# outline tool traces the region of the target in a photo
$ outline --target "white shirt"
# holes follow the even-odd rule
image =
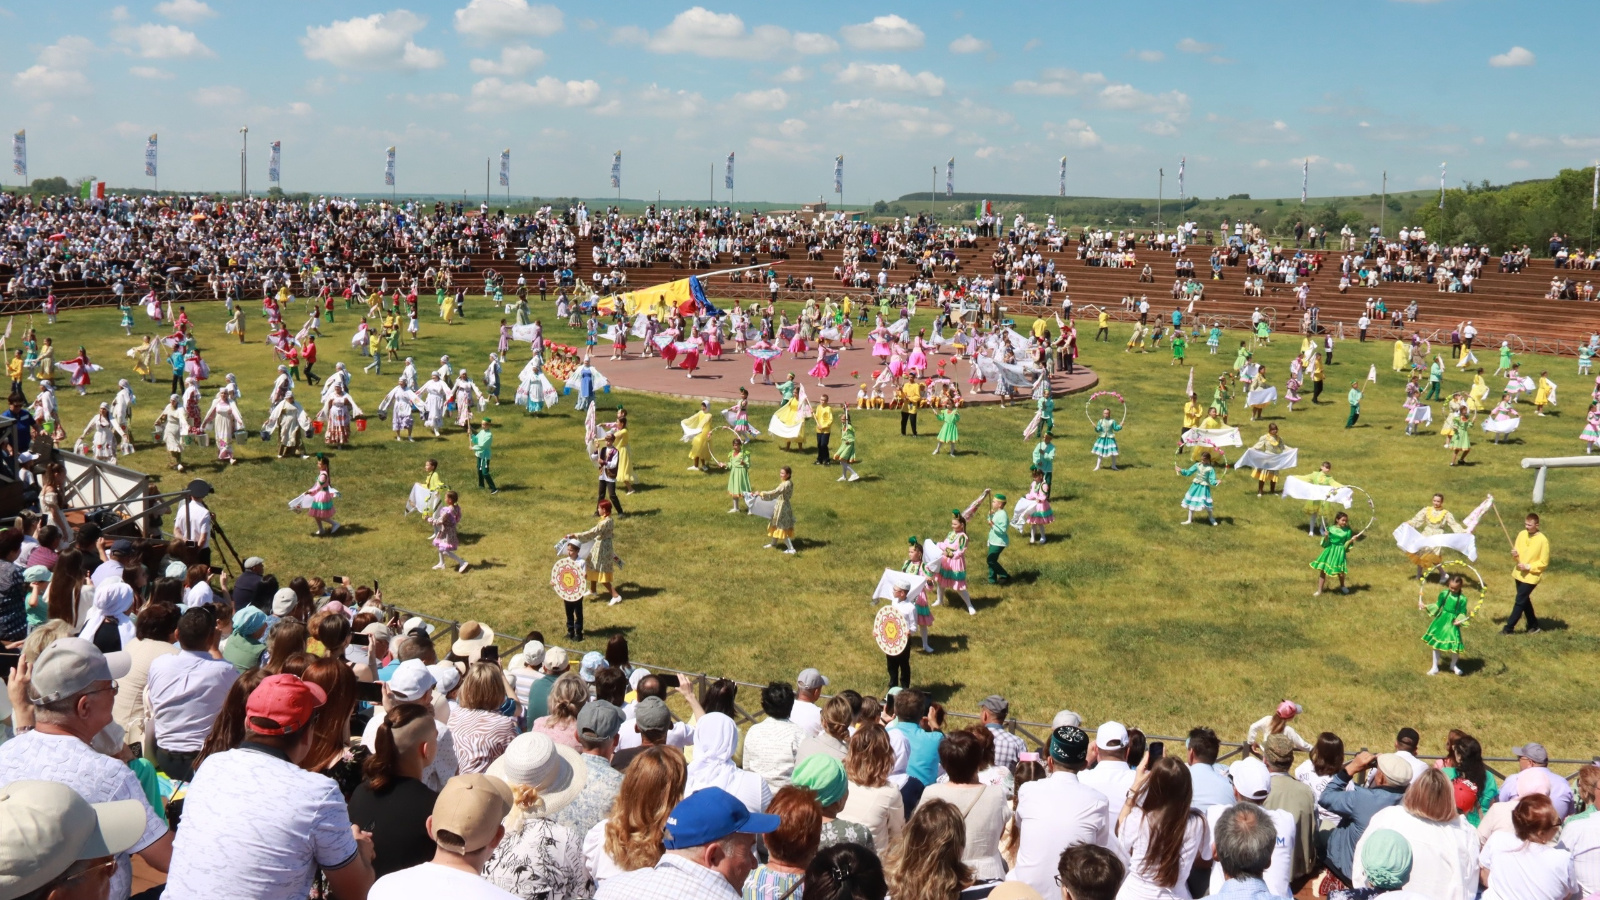
[[[423,864],[393,872],[378,879],[372,886],[367,895],[368,900],[413,900],[420,897],[447,898],[454,900],[516,900],[516,896],[496,886],[480,876],[428,862]]]
[[[1592,809],[1569,818],[1560,832],[1560,844],[1572,853],[1577,878],[1582,887],[1584,896],[1600,891],[1600,817]]]
[[[607,879],[623,874],[622,870],[605,851],[605,830],[608,820],[603,820],[591,828],[583,838],[582,849],[585,864],[597,887]]]
[[[1413,783],[1420,779],[1428,767],[1427,764],[1408,751],[1396,750],[1394,754],[1405,760],[1412,769]]]
[[[806,737],[814,737],[822,731],[821,708],[811,702],[796,700],[793,706],[789,720],[802,729]]]
[[[796,754],[804,734],[801,728],[788,720],[767,718],[753,725],[747,731],[744,740],[743,769],[761,775],[773,793],[788,785],[797,761]]]
[[[1269,866],[1262,876],[1272,894],[1282,897],[1293,897],[1290,886],[1297,835],[1297,829],[1294,815],[1287,810],[1267,809],[1267,815],[1275,826],[1277,837]],[[1211,830],[1211,839],[1214,851],[1216,825],[1222,815],[1231,805],[1210,806],[1206,811],[1207,822]],[[1225,880],[1221,865],[1213,865],[1210,882],[1209,895],[1215,895],[1220,892]],[[1214,854],[1207,853],[1208,859]]]
[[[179,507],[174,519],[174,533],[181,540],[191,541],[203,548],[208,545],[212,524],[212,514],[208,508],[191,500],[186,500]]]
[[[19,780],[47,780],[67,785],[90,803],[136,799],[145,807],[146,823],[144,832],[127,853],[119,854],[108,894],[110,900],[127,900],[131,892],[132,878],[129,854],[141,852],[167,834],[167,826],[150,806],[140,783],[129,767],[116,759],[99,753],[76,737],[32,731],[19,735],[0,746],[0,787]]]
[[[183,598],[183,606],[188,609],[212,603],[215,598],[215,593],[207,581],[201,581],[185,591]]]
[[[1098,791],[1104,795],[1110,809],[1120,811],[1135,777],[1135,773],[1124,760],[1102,760],[1093,768],[1082,771],[1078,777],[1081,783]]]
[[[1351,874],[1357,888],[1367,887],[1366,874],[1361,860],[1365,844],[1372,834],[1384,829],[1394,830],[1407,840],[1412,850],[1413,866],[1408,885],[1425,892],[1434,900],[1473,900],[1479,891],[1478,840],[1463,816],[1449,823],[1438,823],[1413,816],[1400,805],[1381,810],[1373,815],[1355,849]]]
[[[1197,858],[1209,858],[1211,844],[1210,829],[1205,818],[1190,810],[1185,823],[1178,876],[1173,887],[1162,887],[1149,880],[1143,869],[1150,835],[1145,825],[1144,812],[1136,808],[1129,811],[1119,830],[1118,841],[1127,856],[1127,875],[1116,896],[1118,900],[1188,900],[1191,896],[1185,883]]]
[[[168,752],[193,753],[200,750],[239,673],[231,662],[212,658],[209,654],[182,649],[178,654],[161,656],[151,662],[146,683],[146,696],[152,711],[157,745]]]
[[[1105,796],[1081,783],[1078,775],[1070,772],[1054,772],[1046,779],[1025,784],[1018,789],[1017,824],[1021,836],[1014,865],[1006,880],[1025,882],[1045,897],[1059,896],[1059,889],[1054,882],[1061,853],[1068,847],[1078,844],[1094,844],[1123,854],[1112,833],[1112,821]]]
[[[694,743],[694,729],[685,723],[680,721],[673,723],[667,734],[666,742],[668,746],[680,748],[692,747]],[[642,746],[642,737],[633,718],[628,718],[618,732],[618,751]]]
[[[334,781],[249,745],[207,757],[188,788],[181,826],[176,837],[164,897],[174,900],[211,900],[225,896],[235,900],[303,900],[310,893],[317,867],[337,869],[352,862],[359,851],[351,829],[345,800]]]
[[[1500,832],[1491,837],[1480,852],[1479,865],[1489,870],[1487,886],[1483,896],[1484,900],[1563,900],[1581,893],[1575,873],[1572,853],[1563,847],[1524,842],[1511,833]]]

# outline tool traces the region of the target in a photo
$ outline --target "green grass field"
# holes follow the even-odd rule
[[[1082,360],[1130,403],[1120,472],[1094,472],[1082,395],[1059,402],[1055,522],[1042,548],[1016,536],[1003,561],[1018,577],[1003,590],[974,582],[978,616],[944,606],[937,610],[933,656],[914,655],[914,679],[956,710],[974,710],[983,695],[1004,692],[1018,718],[1045,722],[1060,707],[1076,709],[1091,723],[1110,717],[1171,736],[1204,722],[1232,741],[1284,696],[1305,704],[1300,732],[1338,731],[1349,747],[1383,747],[1402,724],[1421,729],[1425,752],[1436,752],[1450,727],[1469,729],[1495,756],[1526,740],[1542,740],[1557,757],[1588,757],[1596,748],[1585,710],[1600,680],[1591,665],[1600,646],[1592,542],[1600,479],[1585,471],[1555,471],[1543,513],[1555,560],[1536,597],[1547,633],[1507,638],[1496,634],[1513,598],[1507,544],[1492,516],[1477,530],[1490,599],[1465,633],[1467,678],[1429,677],[1413,570],[1388,533],[1441,490],[1459,517],[1492,491],[1513,530],[1528,507],[1533,473],[1518,468],[1521,457],[1579,454],[1585,384],[1568,360],[1528,360],[1524,372],[1548,366],[1566,402],[1542,422],[1527,411],[1516,441],[1492,447],[1475,431],[1471,465],[1453,469],[1437,435],[1403,435],[1403,382],[1388,366],[1390,344],[1340,343],[1320,407],[1267,411],[1301,455],[1300,475],[1329,458],[1339,480],[1365,487],[1376,500],[1378,522],[1351,554],[1353,593],[1312,598],[1317,550],[1298,502],[1256,498],[1248,473],[1230,474],[1216,492],[1220,527],[1179,527],[1185,482],[1171,471],[1187,368],[1169,366],[1170,353],[1126,354],[1121,342],[1084,345]],[[619,392],[602,398],[602,419],[627,404],[640,493],[626,498],[617,540],[625,604],[588,606],[589,650],[617,631],[628,635],[635,659],[752,681],[787,678],[814,664],[842,687],[881,692],[886,682],[883,659],[870,638],[870,592],[882,568],[901,564],[908,535],[943,537],[950,513],[990,486],[1016,497],[1026,490],[1030,442],[1020,437],[1032,409],[969,409],[963,414],[961,456],[932,458],[932,438],[901,439],[894,411],[857,417],[863,481],[840,485],[837,469],[809,465],[814,453],[785,453],[763,439],[754,450],[753,482],[770,489],[783,463],[796,465],[799,556],[764,550],[763,520],[726,513],[725,476],[690,473],[678,423],[694,403]],[[275,444],[245,443],[237,467],[219,468],[213,448],[190,448],[191,474],[170,473],[149,424],[166,399],[167,382],[139,385],[134,434],[141,450],[123,463],[159,473],[164,490],[203,476],[218,489],[211,505],[241,554],[261,554],[281,579],[296,574],[380,579],[390,603],[455,619],[479,618],[507,631],[563,632],[561,607],[547,584],[556,539],[591,525],[594,472],[582,449],[582,418],[567,398],[558,411],[533,418],[508,403],[526,353],[513,347],[496,440],[497,497],[478,492],[464,435],[397,445],[378,419],[332,462],[343,530],[332,539],[312,539],[310,522],[285,504],[313,482],[312,462],[273,460]],[[131,367],[115,309],[68,313],[51,329],[62,359],[83,343],[104,366],[86,399],[62,388],[63,419],[72,438]],[[275,365],[253,305],[249,345],[223,334],[220,303],[189,306],[213,370],[207,400],[225,372],[236,372],[246,392],[241,409],[259,423]],[[427,525],[402,515],[405,495],[429,456],[462,495],[466,576],[434,571]],[[477,300],[465,325],[424,324],[422,339],[406,348],[423,369],[445,352],[478,376],[492,347],[499,317]],[[340,309],[338,323],[324,329],[322,374],[342,359],[356,372],[354,396],[371,414],[397,374],[363,375],[348,342],[354,316]],[[1345,389],[1378,364],[1359,428],[1345,431]],[[1190,349],[1197,385],[1205,386],[1232,363],[1231,334],[1218,357]],[[1279,385],[1299,339],[1285,336],[1261,353]],[[1235,402],[1247,445],[1262,431]],[[981,576],[980,536],[968,561]],[[1446,388],[1466,386],[1452,370]]]

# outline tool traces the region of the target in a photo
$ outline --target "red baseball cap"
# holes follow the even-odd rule
[[[317,709],[326,703],[327,697],[322,688],[291,674],[277,674],[264,679],[250,694],[246,702],[246,726],[250,731],[265,735],[284,735],[296,732],[306,727]]]

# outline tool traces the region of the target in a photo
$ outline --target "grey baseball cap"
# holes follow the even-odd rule
[[[70,637],[60,639],[48,646],[36,660],[32,677],[33,701],[36,706],[51,703],[84,691],[99,681],[112,681],[126,676],[131,669],[131,658],[127,652],[103,653],[91,642],[81,638]]]
[[[617,735],[625,719],[623,711],[611,703],[603,700],[595,700],[585,705],[577,716],[577,729],[580,736],[589,740],[609,740]]]
[[[638,730],[643,731],[665,731],[670,729],[672,725],[672,717],[666,704],[659,697],[648,696],[639,701],[635,709],[635,719]]]

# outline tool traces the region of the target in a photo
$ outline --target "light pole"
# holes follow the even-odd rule
[[[241,186],[240,191],[241,199],[246,199],[248,196],[247,181],[247,160],[248,138],[248,126],[243,126],[238,130],[242,137],[241,156]]]

